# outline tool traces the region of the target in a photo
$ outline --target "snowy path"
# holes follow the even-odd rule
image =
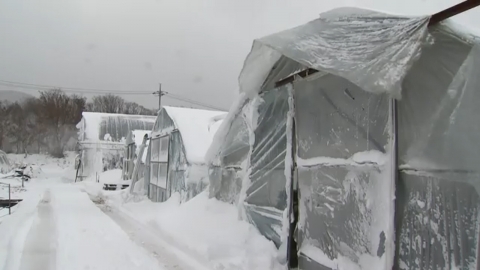
[[[22,232],[18,232],[11,228],[10,232],[14,235],[26,234],[23,245],[19,244],[20,239],[11,238],[6,251],[7,261],[5,265],[0,265],[5,270],[50,270],[59,269],[78,270],[76,269],[103,270],[113,269],[120,270],[129,270],[140,269],[145,270],[180,269],[181,268],[172,268],[176,263],[170,260],[168,268],[150,252],[133,242],[117,223],[104,213],[92,202],[87,194],[74,185],[66,184],[57,184],[42,190],[43,195],[41,200],[37,199],[36,204],[30,204],[28,213],[31,218],[27,218],[27,213],[15,223],[19,227],[23,226]],[[0,226],[0,237],[3,237],[2,231]],[[18,214],[22,214],[20,210]]]
[[[104,205],[100,208],[125,231],[130,237],[130,239],[150,252],[157,258],[157,260],[165,264],[167,270],[188,270],[192,269],[199,270],[208,270],[204,265],[200,264],[199,260],[194,259],[189,255],[186,254],[181,250],[166,242],[164,237],[160,236],[158,231],[155,231],[130,217],[122,213],[117,210],[106,207]]]
[[[48,269],[55,269],[55,221],[54,223],[51,203],[51,195],[50,190],[46,190],[37,208],[38,209],[37,216],[29,233],[25,245],[21,262],[21,270]]]

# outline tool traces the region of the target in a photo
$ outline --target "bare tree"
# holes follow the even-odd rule
[[[86,111],[94,112],[113,113],[131,114],[140,115],[154,115],[155,111],[146,108],[136,103],[132,102],[126,102],[123,98],[110,94],[102,96],[96,96],[92,98],[92,102],[86,104]]]
[[[92,98],[92,106],[93,110],[97,112],[110,113],[122,113],[124,109],[125,102],[124,99],[119,96],[117,96],[112,94],[108,94],[106,95],[100,96],[96,96]]]
[[[85,99],[75,95],[69,96],[59,89],[54,89],[40,93],[38,116],[38,124],[42,125],[45,128],[49,138],[49,150],[50,154],[56,157],[63,157],[65,144],[76,134],[76,124],[81,120],[81,114],[85,107]]]

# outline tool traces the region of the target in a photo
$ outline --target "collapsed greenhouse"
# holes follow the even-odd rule
[[[226,202],[239,204],[244,218],[257,227],[259,231],[274,242],[291,266],[303,269],[478,269],[480,210],[480,172],[477,163],[480,157],[480,107],[476,104],[480,99],[480,46],[476,37],[458,30],[450,23],[428,26],[430,17],[401,17],[355,8],[342,8],[323,13],[319,18],[301,26],[256,40],[239,76],[240,96],[221,125],[206,156],[210,169],[210,196]]]
[[[126,136],[133,130],[151,130],[154,125],[156,116],[131,115],[88,112],[83,112],[81,121],[77,124],[80,159],[80,165],[78,169],[77,177],[80,181],[89,177],[94,177],[101,172],[122,167],[122,158],[124,153]]]
[[[159,112],[156,122],[151,134],[151,140],[148,149],[144,184],[147,188],[148,197],[153,201],[158,202],[166,201],[173,193],[177,192],[181,194],[182,201],[186,201],[204,190],[208,183],[208,168],[204,159],[205,154],[212,141],[214,135],[217,129],[220,125],[222,119],[226,112],[213,111],[174,107],[164,106]]]

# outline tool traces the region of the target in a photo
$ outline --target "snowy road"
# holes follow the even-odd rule
[[[43,197],[38,206],[38,210],[37,215],[31,228],[26,241],[21,262],[21,270],[44,269],[55,269],[55,222],[54,222],[51,204],[51,194],[49,189],[44,193]]]
[[[127,270],[140,269],[144,270],[183,269],[172,260],[168,262],[168,267],[151,252],[132,241],[127,233],[91,201],[88,195],[76,186],[69,184],[57,184],[43,189],[41,193],[41,199],[24,206],[29,209],[23,214],[20,207],[17,213],[17,224],[13,223],[18,229],[27,232],[23,245],[19,244],[22,232],[9,228],[3,231],[1,225],[6,226],[8,224],[0,224],[0,237],[4,237],[3,232],[12,234],[6,252],[6,264],[0,263],[0,269],[9,270],[52,270],[57,269],[68,270],[93,269],[104,270],[112,269]]]

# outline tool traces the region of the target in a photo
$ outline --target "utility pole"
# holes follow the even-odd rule
[[[166,92],[161,90],[161,82],[159,85],[159,90],[155,92],[153,92],[154,95],[158,95],[159,107],[158,109],[160,110],[161,108],[161,97],[166,94],[168,93]]]

